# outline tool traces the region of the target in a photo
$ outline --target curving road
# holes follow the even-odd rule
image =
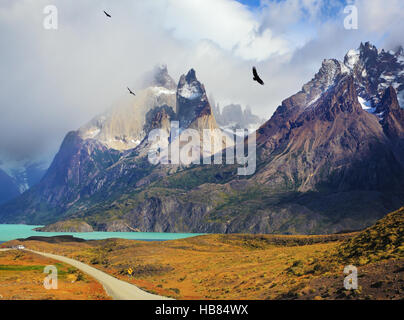
[[[89,275],[101,283],[109,296],[116,300],[169,300],[169,298],[148,293],[131,284],[121,280],[115,278],[95,268],[83,263],[73,259],[62,256],[42,252],[38,252],[33,250],[25,249],[27,251],[47,257],[56,260],[69,264]]]

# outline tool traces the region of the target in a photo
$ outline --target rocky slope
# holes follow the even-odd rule
[[[47,170],[46,163],[38,163],[34,162],[32,163],[27,163],[17,167],[11,170],[12,177],[16,180],[20,193],[22,193],[26,191],[30,188],[39,183],[45,174]]]
[[[1,209],[0,221],[27,223],[44,223],[56,221],[77,202],[96,193],[106,181],[106,170],[116,163],[123,156],[125,151],[137,146],[146,136],[146,114],[155,108],[163,105],[170,109],[175,108],[175,92],[172,88],[171,78],[168,74],[167,68],[163,66],[155,69],[152,78],[147,81],[149,86],[139,92],[136,97],[122,98],[114,108],[95,118],[77,131],[73,131],[68,133],[52,163],[40,183],[34,186],[15,201],[11,201]],[[117,177],[109,176],[111,180]],[[104,175],[104,179],[98,178]]]
[[[22,223],[39,223],[52,221],[56,221],[61,213],[69,208],[73,204],[80,199],[83,190],[87,187],[88,183],[104,170],[117,161],[120,155],[119,151],[109,149],[99,142],[91,139],[83,140],[77,131],[72,131],[67,134],[61,146],[50,167],[40,183],[30,189],[15,200],[8,203],[3,206],[1,218],[2,221],[16,221]],[[37,214],[40,212],[44,215],[42,216]]]
[[[396,211],[389,214],[374,225],[365,230],[351,239],[345,241],[340,247],[338,251],[339,259],[343,260],[348,263],[361,265],[367,263],[392,258],[402,258],[404,253],[404,207]]]
[[[45,166],[43,163],[31,162],[26,162],[24,163],[12,161],[13,162],[5,162],[0,160],[1,167],[0,170],[0,203],[4,203],[17,197],[30,188],[37,184],[42,178],[46,172]]]
[[[10,177],[7,173],[0,169],[0,204],[8,201],[16,197],[20,194],[16,181]]]

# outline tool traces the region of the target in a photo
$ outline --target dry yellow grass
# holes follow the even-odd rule
[[[325,254],[335,249],[338,242],[324,242],[308,245],[298,245],[301,238],[305,241],[311,237],[285,237],[291,242],[287,245],[278,245],[279,236],[237,236],[209,235],[180,240],[164,242],[145,242],[115,239],[77,243],[52,244],[36,241],[31,241],[23,243],[30,248],[65,255],[82,261],[151,292],[180,299],[267,299],[276,298],[286,293],[298,283],[304,283],[316,276],[305,271],[313,269],[313,265],[322,259]],[[128,272],[129,267],[134,270],[131,276]]]
[[[58,262],[32,253],[14,250],[10,251],[0,252],[0,300],[102,300],[109,299],[101,285],[88,276],[81,273],[76,269]],[[58,271],[58,289],[54,290],[46,290],[43,285],[43,281],[46,275],[43,271],[46,265],[53,265],[57,267]]]
[[[115,239],[81,242],[50,243],[41,241],[24,241],[24,245],[29,248],[67,256],[79,260],[121,279],[132,283],[149,292],[181,299],[352,299],[402,299],[404,287],[403,226],[404,208],[388,215],[373,226],[359,233],[320,236],[235,235],[208,235],[166,242],[147,242]],[[350,263],[357,264],[360,277],[361,288],[353,292],[347,292],[343,287],[343,268]],[[6,245],[16,245],[19,241],[13,241]],[[385,279],[385,283],[379,283],[381,277]]]

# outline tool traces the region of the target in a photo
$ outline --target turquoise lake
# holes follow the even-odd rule
[[[118,238],[134,240],[157,241],[162,241],[180,239],[201,235],[203,234],[187,233],[165,233],[143,232],[94,232],[82,233],[60,232],[37,232],[32,229],[42,226],[24,225],[4,224],[0,224],[0,242],[8,241],[20,238],[26,238],[32,236],[48,236],[69,235],[88,240],[98,240],[110,238]]]

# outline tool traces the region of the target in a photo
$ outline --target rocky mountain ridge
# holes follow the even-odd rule
[[[404,203],[403,118],[399,100],[403,86],[401,57],[403,52],[380,52],[367,42],[357,50],[348,52],[343,62],[334,59],[324,60],[318,73],[299,92],[283,101],[272,117],[257,130],[257,170],[253,176],[245,177],[237,176],[237,165],[186,166],[150,165],[145,156],[151,145],[145,138],[134,148],[111,152],[104,143],[92,138],[83,140],[79,133],[70,133],[45,178],[50,184],[43,182],[33,192],[25,194],[19,201],[0,208],[0,221],[47,222],[66,221],[83,221],[95,230],[132,230],[166,232],[273,233],[326,233],[363,228]],[[146,112],[147,125],[140,126],[145,133],[153,128],[163,128],[169,132],[169,120],[179,120],[181,128],[215,128],[217,125],[203,85],[196,79],[195,70],[191,71],[181,77],[177,90],[175,108],[165,103]],[[59,188],[51,187],[55,182],[61,183]]]
[[[119,190],[123,190],[132,186],[127,179],[136,184],[141,183],[141,179],[147,176],[153,168],[147,157],[152,144],[148,142],[148,135],[152,129],[165,129],[170,136],[171,121],[179,121],[180,125],[179,129],[180,133],[188,128],[201,132],[205,129],[213,130],[218,128],[210,107],[203,84],[199,82],[193,69],[181,77],[176,91],[172,89],[173,79],[168,75],[166,67],[155,69],[155,76],[148,87],[138,93],[131,103],[124,103],[102,115],[97,117],[77,131],[68,132],[59,151],[43,179],[40,183],[21,196],[17,201],[9,203],[4,209],[6,213],[0,219],[27,223],[55,221],[59,219],[76,205],[104,190],[113,193],[119,192],[116,184],[120,185]],[[221,148],[221,137],[219,137],[219,147],[214,147],[212,152]],[[46,218],[36,213],[44,210]],[[176,141],[183,141],[181,134]],[[158,87],[154,85],[166,85],[167,87]]]

